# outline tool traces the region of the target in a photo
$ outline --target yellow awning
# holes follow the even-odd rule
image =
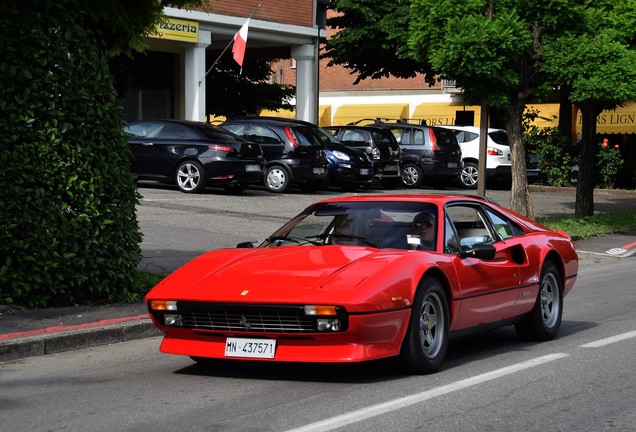
[[[296,115],[294,110],[281,109],[279,110],[269,110],[265,109],[261,111],[259,115],[262,116],[278,117],[283,118],[295,119]]]
[[[471,117],[474,125],[479,125],[480,110],[480,106],[472,106],[456,105],[449,103],[422,103],[415,108],[412,118],[419,121],[425,120],[427,125],[435,126],[444,125],[451,125],[462,124],[469,125]],[[468,116],[468,121],[461,122],[461,115]],[[460,116],[460,122],[457,122],[457,116]]]
[[[624,105],[613,110],[605,110],[598,116],[596,128],[598,134],[636,134],[636,102],[632,101],[627,101]],[[539,117],[531,124],[541,128],[552,127],[558,127],[559,109],[559,104],[532,104],[526,106],[531,109],[535,109],[539,111]],[[576,119],[576,133],[580,134],[582,131],[582,117],[580,111],[574,110],[577,112]]]
[[[284,110],[282,109],[277,111],[264,109],[260,112],[259,116],[268,116],[285,118],[294,119],[296,118],[296,110]],[[318,125],[323,126],[327,126],[331,124],[331,105],[320,105],[318,115]]]
[[[537,111],[537,117],[531,123],[531,125],[540,128],[558,127],[559,107],[561,106],[557,103],[549,103],[545,104],[530,104],[526,105],[526,109],[530,111]]]
[[[225,116],[218,116],[208,115],[208,120],[207,118],[208,123],[214,124],[215,125],[219,125],[227,120]]]
[[[329,105],[320,105],[319,107],[318,118],[318,125],[321,126],[330,126],[331,124],[331,106]]]
[[[360,121],[360,125],[372,123],[378,118],[397,120],[408,117],[409,104],[347,104],[338,108],[333,119],[333,125],[345,125],[351,123]]]
[[[632,101],[627,101],[622,107],[618,107],[614,110],[606,110],[601,112],[597,119],[597,134],[636,134],[636,102]],[[582,124],[581,113],[578,112],[576,123],[576,127],[577,133],[581,133],[582,129]]]

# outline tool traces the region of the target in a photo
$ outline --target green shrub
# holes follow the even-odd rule
[[[596,157],[596,176],[597,186],[603,188],[613,188],[616,182],[618,175],[624,164],[624,160],[621,154],[618,143],[613,145],[609,143],[609,139],[605,138],[602,143],[601,142],[597,148]]]
[[[139,245],[141,238],[135,212],[138,197],[130,170],[130,153],[122,133],[123,111],[114,91],[104,48],[93,34],[88,20],[74,0],[47,2],[33,0],[4,2],[0,22],[0,112],[0,221],[0,303],[17,303],[32,307],[136,299],[134,276],[141,254]]]
[[[557,128],[550,128],[540,129],[536,127],[530,127],[524,134],[524,140],[526,144],[526,148],[536,153],[539,160],[539,166],[542,172],[546,177],[548,185],[555,186],[570,186],[572,183],[572,168],[575,164],[573,154],[573,150],[568,144],[567,139],[561,136]]]

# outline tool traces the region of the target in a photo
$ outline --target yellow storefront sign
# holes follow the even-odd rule
[[[197,43],[199,39],[199,23],[195,21],[189,21],[172,18],[168,18],[158,26],[155,33],[150,34],[150,37],[171,40],[186,42]]]

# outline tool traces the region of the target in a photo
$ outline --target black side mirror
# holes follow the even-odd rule
[[[254,246],[253,242],[240,242],[242,243],[238,243],[236,247],[239,248],[253,248]]]
[[[459,257],[463,259],[468,258],[474,258],[486,260],[490,260],[494,258],[496,254],[496,249],[493,245],[487,244],[478,244],[473,246],[466,250],[464,250],[459,253]]]

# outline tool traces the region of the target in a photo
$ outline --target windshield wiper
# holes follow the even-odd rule
[[[309,238],[296,237],[292,236],[271,236],[267,238],[267,240],[272,241],[288,241],[299,244],[311,243],[311,244],[319,246],[322,245],[322,244]],[[319,235],[314,237],[319,238]]]

